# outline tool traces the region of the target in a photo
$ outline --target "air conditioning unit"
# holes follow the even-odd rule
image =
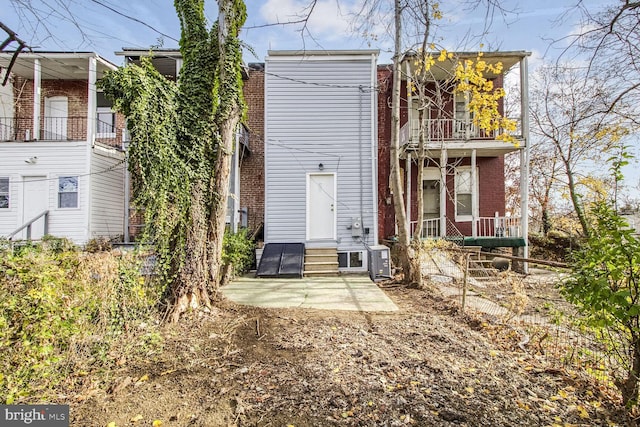
[[[370,278],[374,281],[379,281],[391,278],[391,270],[390,249],[383,245],[368,246],[368,267]]]

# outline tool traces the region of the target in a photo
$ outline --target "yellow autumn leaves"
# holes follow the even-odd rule
[[[503,88],[494,88],[494,83],[485,75],[500,75],[504,71],[502,62],[489,63],[483,59],[483,52],[478,52],[476,59],[466,59],[457,64],[455,72],[456,87],[454,92],[463,94],[467,103],[470,115],[474,124],[487,133],[495,133],[495,139],[512,143],[517,146],[517,142],[513,134],[517,129],[517,124],[515,120],[504,117],[499,108],[499,101],[506,96]]]
[[[455,86],[454,93],[464,96],[472,123],[487,134],[495,135],[495,139],[511,143],[517,147],[518,143],[514,135],[517,130],[517,121],[504,117],[500,110],[500,100],[506,96],[503,88],[495,88],[494,81],[486,76],[497,76],[502,74],[504,70],[503,63],[499,61],[491,62],[484,59],[484,54],[480,51],[474,59],[469,58],[458,61],[455,67],[453,78]],[[430,70],[438,63],[442,63],[448,60],[455,61],[454,54],[442,48],[438,53],[427,53],[419,50],[414,61],[414,81],[421,81]],[[416,88],[414,82],[408,82],[408,89],[413,92]],[[430,48],[435,50],[435,45],[431,44]]]

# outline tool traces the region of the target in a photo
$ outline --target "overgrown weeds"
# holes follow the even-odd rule
[[[141,274],[141,256],[136,253],[124,253],[119,251],[88,253],[77,250],[67,241],[57,241],[4,249],[0,262],[0,395],[5,404],[51,400],[55,399],[54,390],[58,393],[72,387],[91,372],[108,371],[110,366],[124,364],[128,357],[160,351],[162,343],[156,328],[159,322],[158,308],[163,292],[161,286]]]

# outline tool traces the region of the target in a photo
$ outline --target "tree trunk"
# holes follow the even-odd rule
[[[402,56],[401,47],[402,21],[401,17],[402,9],[400,0],[394,0],[395,34],[395,42],[393,62],[393,77],[392,100],[391,125],[390,170],[396,224],[398,231],[398,239],[396,243],[398,261],[403,272],[405,284],[419,284],[421,280],[420,271],[411,260],[414,256],[414,252],[411,246],[405,205],[402,192],[402,177],[400,171],[400,113],[401,91],[401,70]],[[411,191],[408,187],[405,191]]]
[[[207,263],[207,232],[206,185],[201,179],[193,183],[191,195],[191,205],[189,209],[189,224],[185,244],[185,259],[178,271],[173,288],[172,302],[169,320],[176,323],[180,316],[189,309],[194,309],[201,306],[212,307],[207,287],[209,277]]]
[[[239,107],[235,107],[228,118],[219,124],[220,140],[215,167],[215,173],[212,181],[213,203],[211,211],[209,234],[209,250],[210,288],[214,298],[218,298],[217,294],[223,277],[222,270],[222,262],[223,240],[226,227],[226,217],[229,193],[229,184],[231,165],[231,160],[234,147],[236,129],[239,122]]]
[[[414,242],[421,242],[424,218],[424,191],[423,187],[424,173],[424,164],[426,157],[426,142],[424,116],[424,108],[422,108],[418,111],[419,133],[419,143],[416,162],[417,164],[417,174],[416,185],[417,189],[416,200],[416,205],[418,210],[417,223],[413,237]],[[420,98],[419,105],[424,105],[424,101]]]
[[[590,231],[587,219],[584,211],[580,202],[580,197],[576,191],[575,185],[574,175],[569,165],[565,161],[565,168],[568,180],[568,187],[570,194],[571,200],[575,211],[583,231],[584,236],[588,238],[590,235]]]
[[[638,401],[639,384],[638,382],[640,374],[640,337],[634,336],[631,345],[631,367],[625,380],[619,387],[623,398],[623,402],[628,409],[629,409],[636,405]]]
[[[229,184],[232,154],[234,149],[236,130],[240,119],[242,100],[242,90],[240,78],[241,50],[237,39],[239,29],[246,19],[246,10],[243,2],[235,0],[220,0],[218,4],[218,29],[217,40],[219,47],[218,70],[220,86],[220,105],[215,119],[220,136],[216,153],[215,171],[212,181],[212,204],[209,229],[209,238],[210,286],[216,298],[221,281],[224,275],[222,261],[223,241],[226,225],[226,219],[229,191]]]

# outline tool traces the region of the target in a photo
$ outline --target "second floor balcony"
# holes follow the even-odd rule
[[[477,149],[481,151],[490,151],[494,154],[503,154],[518,149],[515,145],[498,139],[498,136],[504,132],[503,130],[487,131],[476,126],[469,120],[463,120],[452,118],[441,118],[439,119],[429,119],[424,122],[423,131],[427,150],[434,152],[444,149],[462,151],[473,149]],[[419,119],[410,119],[400,130],[400,145],[404,146],[406,150],[417,150],[419,146],[421,126]],[[518,141],[522,141],[521,120],[516,118],[517,128],[513,135]]]
[[[39,129],[34,129],[34,117],[0,117],[0,142],[61,141],[86,141],[89,136],[88,129],[91,128],[96,142],[118,147],[122,146],[124,127],[115,123],[115,115],[107,116],[107,120],[94,119],[90,120],[85,116],[45,116],[40,118]],[[101,118],[105,118],[104,114]]]

